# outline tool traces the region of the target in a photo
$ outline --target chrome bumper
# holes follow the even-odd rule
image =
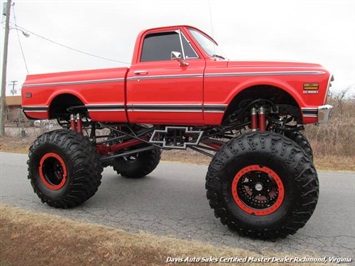
[[[330,117],[333,106],[331,105],[323,105],[318,107],[318,124],[323,124],[327,123]]]

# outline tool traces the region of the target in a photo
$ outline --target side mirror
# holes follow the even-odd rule
[[[189,64],[189,63],[184,61],[181,56],[181,53],[176,51],[172,51],[171,54],[171,60],[175,60],[179,62],[180,62],[180,66],[188,66]]]
[[[173,60],[177,60],[181,59],[181,53],[176,51],[172,51],[171,54],[171,59]]]

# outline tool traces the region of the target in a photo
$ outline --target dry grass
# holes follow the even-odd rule
[[[329,100],[329,103],[333,105],[332,115],[328,124],[319,126],[310,125],[306,127],[305,135],[311,143],[315,156],[332,156],[353,157],[353,164],[355,164],[355,98],[349,99],[342,99],[338,96]]]
[[[316,155],[314,162],[315,165],[317,170],[330,171],[355,171],[355,156],[344,156],[330,155],[326,156]]]
[[[30,146],[33,141],[33,139],[29,139],[25,138],[26,139],[21,139],[7,136],[5,137],[0,138],[0,151],[7,152],[18,153],[22,153],[27,154]]]
[[[174,265],[166,263],[167,257],[180,258],[192,257],[207,258],[211,256],[216,258],[225,257],[238,257],[242,258],[251,256],[259,258],[263,256],[250,251],[214,246],[192,241],[180,240],[164,237],[155,236],[145,233],[134,234],[111,228],[97,225],[76,222],[56,216],[33,213],[18,209],[5,206],[0,204],[0,235],[0,265],[24,265],[29,266],[36,265]],[[272,257],[274,256],[281,257],[285,254],[264,254],[264,256]],[[203,265],[219,265],[215,263],[203,263]],[[260,263],[256,265],[264,265]]]

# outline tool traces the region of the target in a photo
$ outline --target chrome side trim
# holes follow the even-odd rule
[[[107,108],[112,107],[124,108],[125,105],[122,103],[116,104],[112,104],[112,103],[110,104],[86,104],[85,106],[88,108],[96,108],[103,109]]]
[[[47,112],[49,108],[47,107],[49,106],[23,106],[22,108],[23,112]]]
[[[205,107],[226,107],[229,105],[227,104],[204,104]]]
[[[316,114],[303,114],[303,117],[307,117],[316,118],[319,116]]]
[[[120,112],[125,111],[125,105],[121,103],[119,104],[89,104],[85,105],[87,108],[89,112],[107,112],[105,111],[112,112]]]
[[[58,86],[77,85],[87,84],[100,83],[118,82],[122,82],[126,79],[122,78],[115,78],[111,79],[105,79],[93,80],[77,81],[59,82],[47,83],[29,84],[24,84],[23,87],[24,88],[40,87],[51,86]]]
[[[157,106],[168,107],[174,106],[175,107],[200,107],[203,105],[201,104],[173,104],[168,103],[164,104],[138,104],[140,105],[130,104],[133,106],[151,107]]]
[[[23,112],[28,113],[26,112],[30,112],[33,113],[31,112],[36,113],[47,113],[48,110],[27,110],[23,109]]]
[[[125,109],[123,108],[121,109],[88,109],[89,112],[125,112]]]
[[[203,74],[181,74],[179,75],[158,75],[146,76],[132,77],[128,77],[127,80],[146,80],[163,79],[175,79],[192,78],[202,78],[203,76]]]
[[[303,116],[304,117],[316,117],[318,116],[318,112],[317,108],[301,108]]]
[[[48,109],[48,106],[44,105],[45,106],[41,105],[43,106],[39,105],[38,106],[34,105],[25,105],[27,106],[23,106],[23,108],[30,109]]]
[[[206,72],[205,77],[225,77],[244,76],[266,76],[285,75],[319,75],[327,73],[323,71],[268,71],[266,72],[242,72],[222,73],[207,73]]]
[[[203,111],[201,110],[194,110],[182,109],[184,110],[178,109],[146,109],[144,110],[138,109],[132,108],[134,109],[129,109],[126,111],[130,112],[134,111],[135,112],[152,112],[171,113],[199,113]]]
[[[127,107],[128,111],[143,112],[199,112],[220,113],[224,113],[225,110],[227,106],[227,104],[208,104],[204,105],[200,104],[141,104],[137,105],[130,105]]]
[[[228,105],[226,104],[204,104],[204,112],[213,113],[224,113],[226,108],[227,108]]]
[[[202,112],[202,105],[200,104],[141,104],[137,105],[131,105],[127,107],[128,111],[143,112]]]

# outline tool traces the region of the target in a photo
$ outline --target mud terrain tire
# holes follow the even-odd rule
[[[160,161],[161,155],[161,151],[158,147],[157,149],[150,150],[130,155],[124,157],[120,157],[115,159],[112,164],[115,171],[123,176],[127,178],[140,178],[144,177],[152,172],[156,168]]]
[[[312,162],[304,150],[284,136],[270,132],[251,132],[231,140],[218,151],[210,164],[206,178],[207,199],[216,216],[224,224],[241,235],[262,239],[273,239],[293,234],[309,220],[316,206],[319,192],[319,185],[316,171]]]
[[[289,132],[285,133],[285,136],[289,138],[298,144],[306,153],[310,158],[312,161],[313,159],[313,151],[311,146],[309,142],[306,138],[301,132],[297,131],[292,131],[294,132]]]
[[[79,205],[91,197],[95,194],[101,182],[101,173],[103,169],[99,161],[99,157],[94,146],[90,142],[88,138],[74,131],[65,129],[61,129],[54,131],[45,133],[38,137],[30,148],[28,164],[29,173],[28,177],[35,192],[42,201],[53,207],[62,208],[69,208]]]

